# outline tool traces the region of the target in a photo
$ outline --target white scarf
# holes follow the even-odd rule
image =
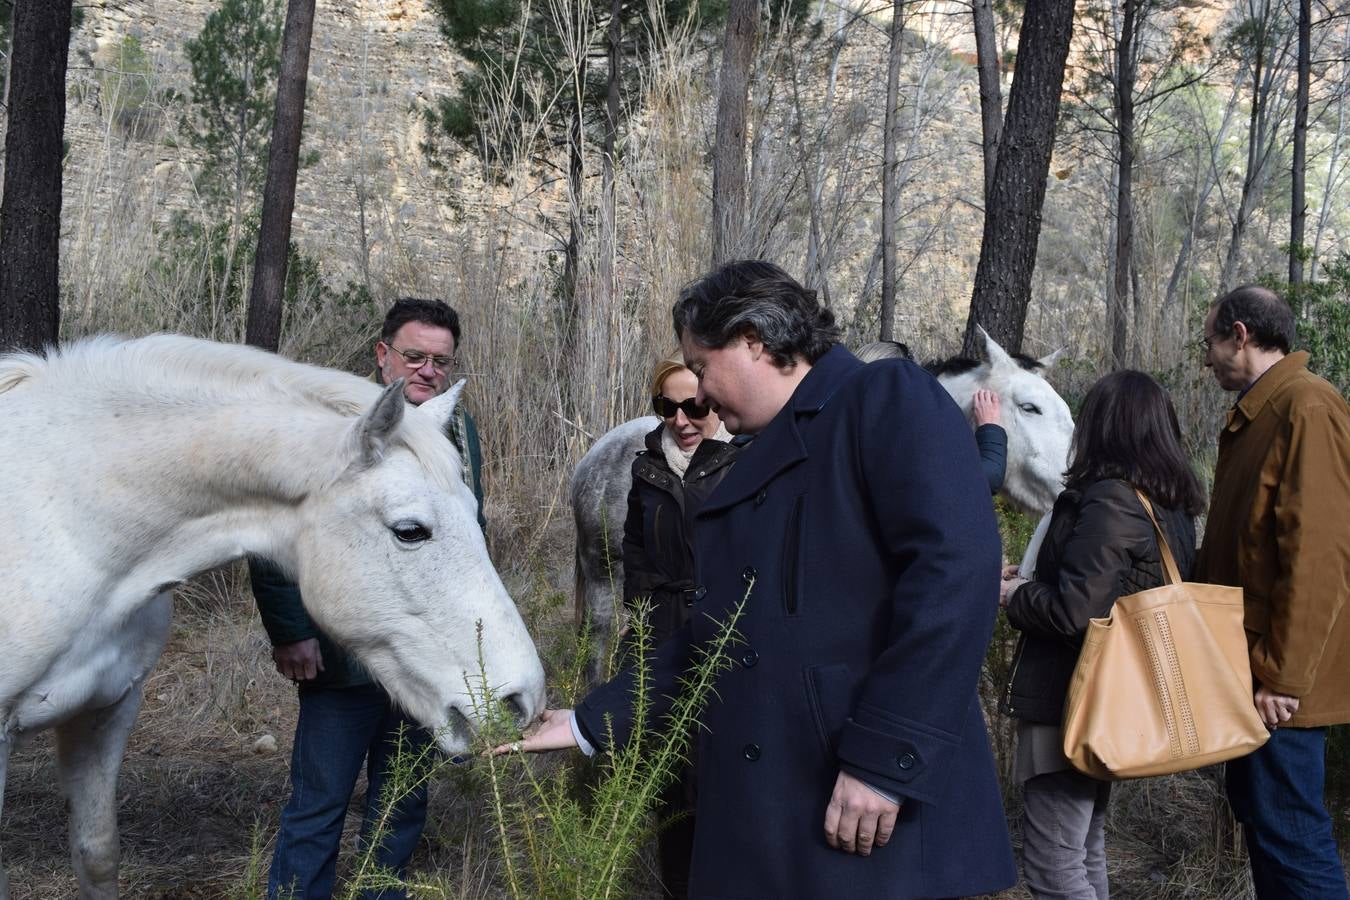
[[[693,455],[697,451],[699,444],[686,451],[681,448],[669,427],[663,426],[661,436],[661,448],[667,465],[679,478],[683,479]],[[723,423],[719,423],[718,428],[712,439],[729,443],[732,437]]]

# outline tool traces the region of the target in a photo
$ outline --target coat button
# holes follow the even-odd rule
[[[767,490],[761,490],[756,497],[753,504],[756,506],[762,505],[767,499]]]
[[[694,603],[702,599],[706,594],[706,587],[700,585],[693,588],[684,590],[680,592],[683,598],[685,607],[692,607]]]
[[[754,566],[747,566],[743,569],[742,576],[743,582],[750,585],[757,577],[757,572]]]
[[[743,749],[743,754],[745,759],[749,761],[757,761],[761,755],[761,749],[757,744],[749,743]]]
[[[744,652],[740,659],[742,665],[746,668],[751,668],[755,666],[759,660],[759,656],[755,650],[749,649]]]
[[[897,765],[903,770],[909,770],[914,766],[916,759],[912,753],[907,752],[897,756]]]

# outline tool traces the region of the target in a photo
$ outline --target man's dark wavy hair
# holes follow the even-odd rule
[[[1230,336],[1235,322],[1242,321],[1257,347],[1289,353],[1296,336],[1295,318],[1291,309],[1274,291],[1258,285],[1247,284],[1237,287],[1213,303],[1216,312],[1213,329],[1216,336]]]
[[[813,364],[841,339],[831,311],[820,306],[815,291],[805,288],[778,266],[763,260],[740,260],[726,263],[683,288],[672,312],[676,338],[681,339],[687,331],[694,342],[706,348],[718,349],[752,330],[780,368],[793,367],[799,357]]]
[[[381,331],[381,340],[388,343],[403,325],[413,321],[436,327],[448,329],[452,334],[457,350],[461,340],[461,328],[458,313],[442,300],[405,297],[396,300],[387,313]]]
[[[1066,485],[1080,490],[1097,481],[1110,478],[1123,479],[1139,489],[1155,503],[1195,515],[1204,509],[1205,495],[1183,451],[1178,419],[1168,392],[1148,374],[1129,369],[1113,372],[1096,381],[1085,397],[1073,435]]]

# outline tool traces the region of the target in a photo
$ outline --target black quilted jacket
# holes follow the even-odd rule
[[[646,450],[634,460],[622,546],[624,601],[631,611],[639,598],[650,598],[651,643],[658,645],[682,625],[697,598],[692,527],[694,515],[728,471],[740,450],[736,445],[709,438],[699,444],[682,479],[667,465],[660,444],[664,423],[645,436]]]
[[[1049,529],[1038,555],[1035,579],[1019,587],[1010,598],[1006,613],[1011,624],[1021,632],[1012,670],[1001,703],[1003,713],[1038,723],[1059,724],[1071,675],[1090,619],[1106,617],[1117,598],[1161,585],[1164,580],[1154,529],[1131,484],[1110,478],[1092,484],[1083,490],[1065,490],[1056,501]],[[1153,504],[1183,579],[1189,578],[1195,557],[1195,520],[1183,511],[1172,510]]]

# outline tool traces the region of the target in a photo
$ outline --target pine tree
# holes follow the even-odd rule
[[[191,65],[193,113],[184,124],[192,144],[204,153],[198,191],[204,196],[229,210],[235,230],[255,205],[265,174],[268,143],[274,105],[283,12],[278,0],[222,0],[220,7],[208,17],[199,35],[186,43],[186,54]]]

